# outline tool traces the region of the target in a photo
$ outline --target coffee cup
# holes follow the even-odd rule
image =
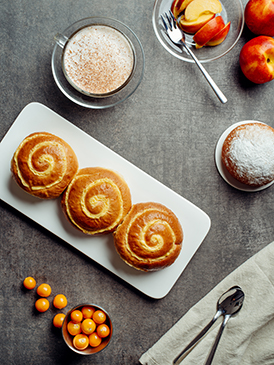
[[[92,97],[99,98],[103,98],[114,95],[123,89],[130,81],[134,74],[136,63],[136,55],[134,47],[131,41],[121,28],[125,27],[122,23],[113,19],[100,17],[92,17],[83,19],[73,24],[62,33],[56,34],[55,41],[58,46],[62,48],[61,62],[63,74],[72,87],[82,94]]]

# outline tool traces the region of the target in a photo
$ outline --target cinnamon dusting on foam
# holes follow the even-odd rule
[[[64,67],[67,75],[76,86],[85,92],[93,94],[105,94],[114,91],[123,85],[128,79],[132,72],[134,61],[133,51],[127,39],[118,31],[111,27],[102,25],[93,25],[84,28],[75,34],[68,43],[65,49],[64,56]]]

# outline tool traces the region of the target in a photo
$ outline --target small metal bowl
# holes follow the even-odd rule
[[[112,337],[113,332],[113,328],[111,319],[108,313],[101,307],[97,305],[88,303],[83,303],[85,304],[81,304],[74,307],[67,313],[63,322],[62,329],[62,335],[65,342],[70,349],[75,352],[82,355],[91,355],[99,352],[106,348],[106,347],[109,343]],[[105,313],[107,317],[105,323],[109,326],[110,330],[110,334],[106,338],[102,340],[101,344],[99,346],[95,347],[88,346],[85,350],[77,350],[73,345],[73,336],[68,333],[67,329],[67,325],[70,320],[70,316],[72,311],[77,310],[75,309],[81,310],[81,308],[87,306],[89,306],[95,308],[95,310],[101,310]]]

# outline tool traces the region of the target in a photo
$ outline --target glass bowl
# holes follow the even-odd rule
[[[196,49],[193,39],[193,35],[185,33],[186,37],[186,42],[201,63],[209,62],[217,59],[228,53],[237,43],[242,33],[244,25],[244,9],[241,0],[220,0],[223,11],[219,14],[223,17],[225,24],[230,21],[231,23],[230,30],[225,40],[220,44],[216,46],[203,47],[199,49]],[[194,62],[192,58],[188,55],[186,51],[182,51],[174,44],[173,44],[165,33],[161,20],[161,14],[169,11],[171,7],[173,0],[156,0],[154,4],[152,19],[153,26],[156,36],[163,47],[172,55],[186,62]]]
[[[145,60],[143,48],[139,40],[133,31],[128,26],[117,20],[105,17],[94,17],[96,16],[82,19],[74,23],[60,33],[55,36],[55,43],[52,55],[51,64],[53,77],[58,87],[63,94],[72,101],[77,104],[88,108],[97,109],[102,109],[114,106],[125,100],[135,92],[142,80],[144,73]],[[132,76],[123,88],[117,92],[110,95],[103,96],[98,97],[84,94],[69,83],[63,71],[63,47],[66,41],[69,40],[78,30],[91,25],[103,25],[114,28],[124,35],[131,45],[134,52],[134,71]],[[63,38],[64,44],[60,44]]]
[[[84,303],[76,306],[71,309],[66,315],[63,322],[62,327],[62,334],[64,341],[69,348],[73,351],[79,354],[84,355],[91,355],[99,352],[106,348],[106,347],[109,343],[111,340],[113,332],[113,327],[111,319],[109,315],[104,309],[99,306],[95,304],[89,303]],[[67,328],[67,324],[70,322],[71,318],[71,313],[75,310],[80,310],[84,307],[92,307],[96,310],[95,311],[99,310],[104,312],[106,315],[106,319],[104,323],[107,324],[110,330],[109,334],[106,338],[102,338],[102,341],[99,346],[95,347],[91,347],[90,344],[86,349],[82,350],[79,350],[74,347],[73,342],[73,336],[68,332]]]

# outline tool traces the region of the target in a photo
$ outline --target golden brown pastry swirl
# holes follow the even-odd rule
[[[115,172],[101,167],[88,167],[80,170],[68,187],[63,196],[62,201],[62,207],[64,212],[71,223],[80,230],[85,233],[91,235],[108,233],[114,230],[131,208],[131,196],[129,188],[123,178]]]
[[[15,152],[11,164],[11,170],[16,181],[24,190],[32,195],[45,199],[56,198],[63,192],[78,170],[78,160],[73,150],[64,140],[52,134],[45,132],[38,132],[30,135],[23,140]]]
[[[171,265],[176,259],[180,253],[183,239],[183,233],[182,228],[178,219],[172,211],[163,205],[158,203],[149,202],[135,204],[114,233],[114,241],[116,249],[119,254],[124,261],[131,266],[137,269],[145,271],[154,271],[159,270]]]

